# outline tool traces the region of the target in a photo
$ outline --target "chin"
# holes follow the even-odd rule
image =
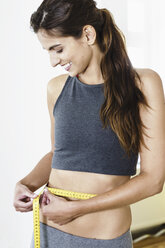
[[[69,76],[73,77],[77,76],[77,73],[71,72],[68,71]]]

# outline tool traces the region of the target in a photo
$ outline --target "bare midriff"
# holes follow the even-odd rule
[[[64,225],[59,225],[49,220],[44,216],[40,210],[40,221],[52,227],[54,227],[62,231],[75,235],[88,238],[107,239],[112,239],[118,237],[128,231],[130,227],[132,219],[131,214],[130,206],[126,206],[120,208],[101,211],[96,212],[83,215]],[[126,176],[110,175],[93,173],[72,171],[64,170],[60,170],[52,168],[50,175],[48,187],[57,188],[68,190],[71,191],[87,193],[96,194],[101,194],[108,191],[112,190],[118,186],[123,184],[130,180],[130,176]],[[69,198],[72,200],[76,200],[75,198]]]

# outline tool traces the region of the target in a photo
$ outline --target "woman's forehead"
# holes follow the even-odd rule
[[[51,36],[42,31],[38,31],[37,34],[37,36],[39,40],[44,47],[45,49],[48,46],[59,44],[64,44],[68,41],[69,37],[61,37]]]
[[[56,41],[60,40],[64,40],[68,37],[64,37],[60,36],[62,37],[55,35],[51,35],[47,34],[45,30],[41,29],[37,32],[37,34],[38,38],[42,40],[49,41],[53,41],[51,40]]]
[[[59,44],[64,45],[70,45],[76,42],[76,40],[71,36],[64,37],[60,36],[54,36],[56,35],[52,36],[48,35],[44,30],[40,30],[37,32],[37,36],[43,47],[43,48],[48,49],[48,47],[55,46]]]

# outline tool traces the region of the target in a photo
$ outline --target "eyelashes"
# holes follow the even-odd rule
[[[58,53],[62,53],[63,51],[63,49],[62,49],[58,51],[56,52]]]
[[[62,53],[63,52],[63,48],[57,51],[54,49],[49,50],[48,53],[50,54],[51,53],[55,53],[53,52],[58,53]]]

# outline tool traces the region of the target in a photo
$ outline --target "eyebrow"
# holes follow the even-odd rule
[[[56,47],[60,46],[62,44],[56,44],[58,45],[54,45],[48,48],[49,51]],[[45,48],[43,47],[43,49],[47,49]]]

